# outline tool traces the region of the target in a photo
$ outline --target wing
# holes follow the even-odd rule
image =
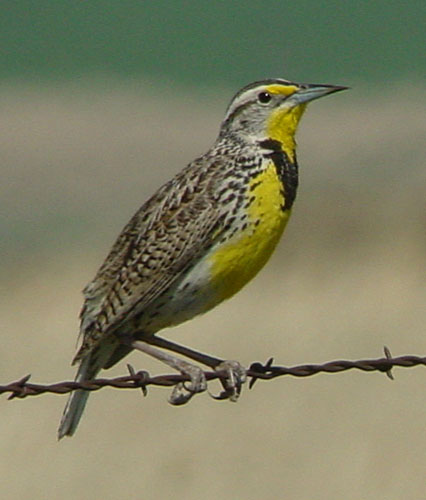
[[[162,188],[140,208],[123,230],[94,279],[84,288],[85,301],[81,313],[81,333],[84,339],[74,361],[80,360],[97,345],[104,336],[116,330],[125,321],[129,320],[140,312],[173,283],[190,264],[210,246],[220,233],[220,228],[226,215],[220,214],[215,194],[222,175],[220,169],[213,165],[205,165],[205,160],[199,159],[192,163]]]

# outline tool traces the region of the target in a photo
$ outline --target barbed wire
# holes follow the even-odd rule
[[[46,385],[29,383],[30,375],[5,385],[0,385],[0,394],[10,393],[8,399],[23,398],[30,396],[36,396],[47,393],[58,394],[66,394],[78,389],[94,391],[107,387],[119,389],[141,389],[146,396],[148,386],[173,386],[189,380],[189,376],[178,374],[169,374],[154,376],[150,376],[148,372],[143,370],[136,372],[131,365],[127,365],[129,370],[129,375],[109,379],[101,378],[83,382],[65,381]],[[426,357],[407,355],[392,358],[389,349],[384,347],[385,357],[377,359],[363,359],[354,361],[346,360],[336,360],[321,364],[306,364],[289,367],[273,365],[273,357],[264,364],[257,362],[252,363],[247,371],[247,376],[251,379],[249,385],[250,389],[258,379],[268,380],[287,375],[298,377],[306,377],[321,373],[337,373],[353,369],[368,372],[378,371],[386,374],[389,378],[394,379],[391,371],[393,367],[411,368],[417,366],[426,366]],[[228,376],[227,371],[204,371],[207,382],[214,379],[225,380]]]

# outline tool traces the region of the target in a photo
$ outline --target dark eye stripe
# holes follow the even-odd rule
[[[232,122],[235,117],[236,116],[246,108],[252,106],[252,105],[257,102],[252,100],[239,105],[233,110],[231,114],[229,114],[226,118],[226,122]]]
[[[228,109],[224,123],[229,123],[234,120],[234,118],[244,110],[244,109],[254,105],[260,102],[259,97],[260,94],[265,94],[269,96],[269,102],[272,97],[269,93],[265,91],[261,91],[254,95],[250,99],[240,104],[233,109],[232,112],[229,112],[229,108],[233,106],[240,96],[238,94],[233,100],[231,104]]]

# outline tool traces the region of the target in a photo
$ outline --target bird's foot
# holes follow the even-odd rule
[[[194,394],[207,390],[207,382],[203,371],[199,367],[168,353],[166,353],[144,341],[137,340],[131,343],[131,347],[147,354],[161,361],[179,372],[190,379],[188,382],[180,382],[174,386],[171,396],[169,398],[169,402],[174,405],[183,405],[192,398]]]
[[[173,390],[169,398],[169,403],[176,406],[185,404],[196,394],[205,391],[207,388],[206,378],[202,369],[183,360],[179,360],[179,367],[177,367],[182,374],[188,376],[191,380],[188,382],[180,382],[174,386]]]
[[[241,394],[242,386],[245,382],[247,378],[247,371],[239,362],[232,360],[228,360],[222,362],[215,367],[215,371],[223,371],[227,374],[226,378],[220,378],[223,387],[223,391],[217,395],[209,393],[212,398],[219,400],[228,399],[233,402],[236,402]]]

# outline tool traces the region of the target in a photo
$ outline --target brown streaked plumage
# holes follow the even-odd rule
[[[178,385],[172,393],[171,403],[181,404],[189,400],[192,395],[206,388],[205,376],[199,367],[160,351],[158,347],[174,351],[214,368],[227,369],[230,379],[224,383],[224,396],[236,401],[246,372],[237,362],[225,362],[157,337],[156,333],[161,329],[178,324],[208,310],[235,293],[261,269],[273,251],[287,222],[297,189],[297,170],[294,136],[298,123],[308,101],[339,90],[344,87],[301,85],[277,79],[253,83],[237,93],[229,106],[217,140],[208,152],[191,163],[155,193],[136,213],[122,231],[95,277],[84,289],[85,300],[81,313],[81,346],[73,361],[79,365],[76,381],[92,379],[100,369],[112,366],[133,349],[138,349],[155,357],[189,376],[191,380],[190,386]],[[70,397],[59,428],[59,438],[74,433],[82,414],[89,392],[78,389]]]

